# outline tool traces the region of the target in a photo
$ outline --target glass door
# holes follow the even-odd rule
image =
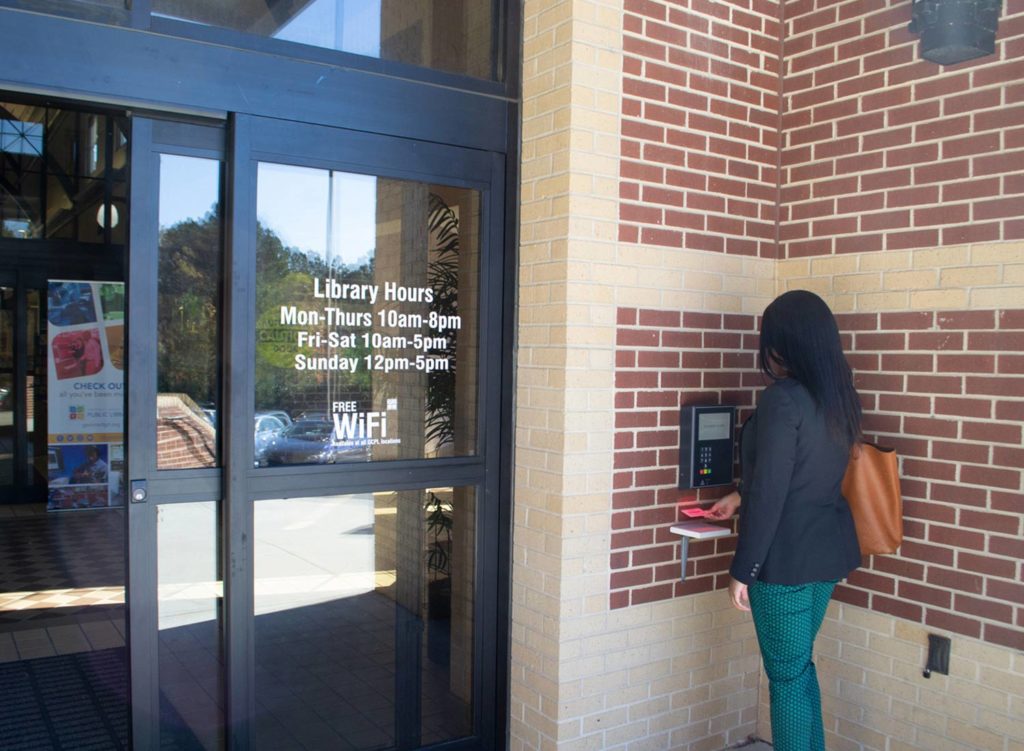
[[[503,630],[499,620],[500,476],[503,358],[503,161],[495,154],[239,115],[224,128],[134,118],[130,295],[129,487],[130,563],[133,734],[134,746],[215,749],[411,749],[445,743],[467,748],[493,748],[498,726]]]
[[[493,741],[495,710],[496,609],[498,396],[500,353],[501,163],[490,154],[276,121],[238,118],[235,133],[231,261],[233,285],[226,412],[230,423],[253,427],[225,433],[227,462],[246,468],[227,484],[232,546],[246,547],[249,567],[238,583],[252,581],[228,606],[252,612],[252,628],[228,638],[250,640],[245,649],[252,657],[227,700],[250,713],[250,746],[259,749],[409,749],[449,742],[483,748]]]
[[[47,455],[47,405],[45,304],[47,285],[41,274],[23,268],[0,274],[0,505],[43,503],[46,499],[48,480]]]
[[[226,746],[223,589],[221,529],[222,501],[221,402],[224,240],[224,126],[188,124],[135,117],[132,122],[132,250],[129,281],[129,383],[128,502],[131,538],[129,580],[132,663],[132,747],[213,751]]]
[[[3,274],[0,278],[0,492],[13,494],[16,474],[16,464],[17,422],[15,416],[16,397],[15,388],[17,379],[15,366],[16,338],[16,289],[14,275]]]

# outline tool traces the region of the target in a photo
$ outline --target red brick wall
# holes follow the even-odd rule
[[[995,54],[947,67],[919,59],[919,37],[907,31],[912,3],[875,0],[793,0],[785,4],[780,255],[792,257],[890,249],[920,248],[1024,238],[1024,0],[1004,0]]]
[[[779,140],[779,4],[765,0],[663,0],[625,0],[624,69],[621,137],[620,240],[650,245],[776,257]]]
[[[213,426],[202,417],[198,407],[186,395],[160,394],[157,421],[157,441],[156,450],[159,469],[184,469],[216,466],[216,432]]]
[[[995,54],[946,68],[919,58],[919,38],[907,31],[912,4],[870,0],[791,0],[779,3],[625,0],[620,236],[621,242],[782,258],[1024,240],[1024,0],[1004,0]],[[1024,648],[1024,494],[1022,489],[1024,393],[1024,313],[1018,310],[856,314],[839,316],[867,410],[866,430],[902,452],[907,540],[897,556],[877,557],[839,589],[836,597],[868,608],[1019,649]],[[709,397],[748,408],[761,381],[754,364],[755,317],[621,308],[618,331],[615,478],[612,525],[611,605],[617,607],[722,587],[734,537],[692,544],[687,582],[678,582],[678,540],[667,531],[697,495],[676,490],[678,406]]]
[[[775,2],[625,0],[620,209],[621,241],[777,258],[1024,239],[1024,0],[1004,0],[995,54],[953,66],[942,66],[919,59],[919,37],[907,31],[911,4],[866,0],[791,0],[782,8]]]
[[[897,556],[877,556],[836,591],[841,600],[1017,649],[1024,649],[1024,506],[1022,430],[1024,414],[1024,310],[853,314],[838,316],[866,409],[865,430],[887,445],[896,446],[901,456],[905,541]]]
[[[698,491],[678,489],[679,407],[688,404],[710,403],[733,404],[740,408],[738,418],[741,422],[753,406],[755,393],[764,384],[756,366],[757,328],[754,316],[621,308],[618,312],[616,367],[616,421],[611,553],[611,607],[619,607],[725,587],[735,536],[690,543],[686,582],[680,580],[679,537],[668,531],[673,524],[686,518],[680,509],[721,495],[732,487]]]
[[[1024,310],[850,314],[838,317],[866,410],[865,430],[869,437],[900,451],[905,505],[905,542],[896,556],[875,556],[836,591],[840,600],[1017,649],[1024,649],[1024,451],[1021,447],[1024,398]],[[678,406],[708,399],[741,407],[741,420],[762,384],[755,362],[757,336],[754,316],[627,309],[618,310],[615,459],[611,549],[611,607],[618,607],[724,587],[735,537],[691,543],[687,582],[679,582],[678,540],[668,529],[683,518],[679,508],[698,502],[695,492],[677,490]],[[706,491],[709,499],[722,491]]]

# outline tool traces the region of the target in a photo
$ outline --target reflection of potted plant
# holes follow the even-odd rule
[[[451,582],[451,563],[453,518],[451,502],[428,490],[425,503],[427,533],[430,539],[427,551],[428,588],[427,616],[431,623],[428,632],[428,658],[438,665],[447,664],[450,656]],[[458,317],[459,245],[459,223],[457,214],[438,194],[430,193],[429,198],[428,225],[430,240],[430,252],[427,272],[429,285],[434,293],[429,309],[444,321]],[[448,367],[432,371],[427,377],[425,438],[434,451],[450,449],[454,438],[456,359],[456,332],[447,332],[443,347],[431,349],[429,355],[445,359]]]
[[[427,272],[429,285],[435,294],[430,306],[431,313],[444,320],[449,320],[458,315],[459,221],[455,211],[437,194],[431,193],[429,197],[428,223],[431,249]],[[427,385],[426,440],[440,447],[450,444],[454,437],[456,358],[456,330],[446,332],[444,348],[430,350],[429,355],[447,360],[448,367],[429,372]]]
[[[445,504],[444,500],[434,492],[428,491],[425,505],[427,532],[431,538],[427,553],[427,568],[429,573],[428,592],[428,616],[432,619],[446,619],[450,617],[451,588],[450,572],[450,560],[453,522],[450,506]]]

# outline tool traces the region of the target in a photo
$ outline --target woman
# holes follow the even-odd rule
[[[737,546],[730,569],[729,593],[734,607],[751,611],[769,683],[773,740],[775,751],[825,751],[818,682],[812,658],[812,647],[836,582],[860,565],[861,558],[852,516],[840,489],[852,445],[860,438],[860,404],[842,348],[836,322],[826,303],[811,291],[790,291],[775,299],[763,313],[758,364],[772,382],[761,394],[757,409],[741,431],[741,486],[711,507],[709,519],[729,519],[741,504]]]

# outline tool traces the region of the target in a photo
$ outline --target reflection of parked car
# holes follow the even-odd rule
[[[291,425],[293,421],[289,414],[285,411],[281,410],[261,410],[256,414],[269,415],[275,417],[281,421],[286,426]]]
[[[268,413],[256,413],[254,421],[254,462],[256,466],[266,466],[265,456],[267,449],[271,443],[287,426],[278,416]]]
[[[369,448],[364,438],[342,441],[336,437],[333,423],[319,420],[300,420],[295,422],[270,441],[264,453],[264,462],[269,465],[316,464],[355,461],[364,461],[369,459]]]

